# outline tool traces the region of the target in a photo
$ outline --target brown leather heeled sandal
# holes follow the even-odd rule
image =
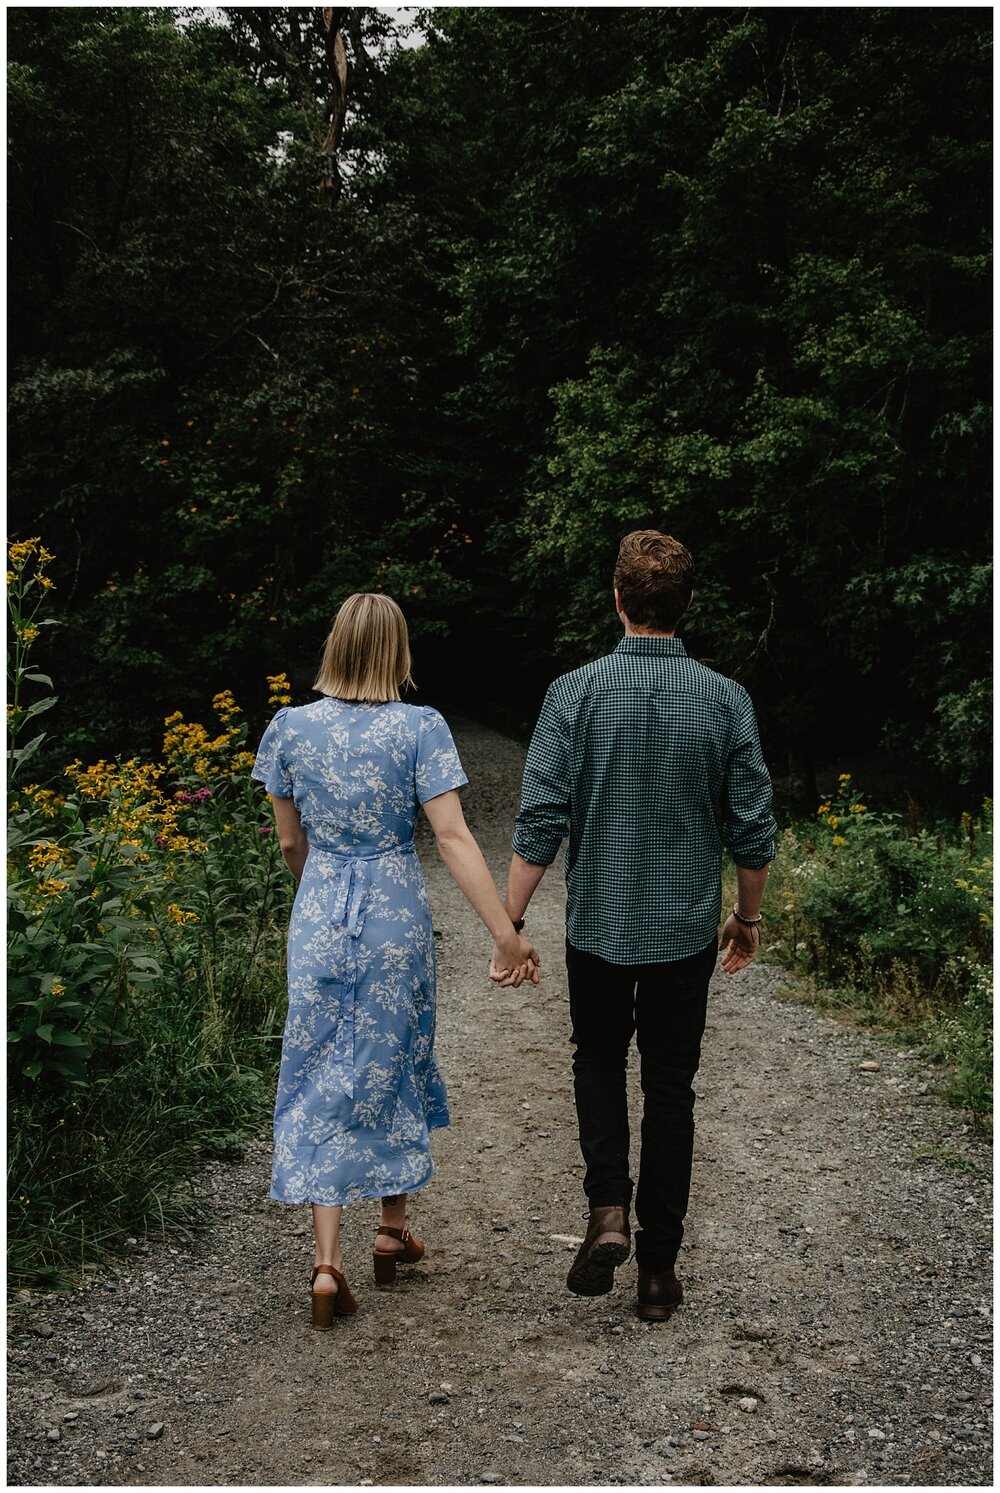
[[[312,1327],[317,1330],[331,1330],[334,1317],[353,1314],[357,1309],[357,1303],[351,1292],[344,1274],[331,1265],[321,1264],[313,1268],[310,1283],[312,1287],[318,1275],[322,1273],[332,1276],[338,1287],[336,1292],[312,1292]]]
[[[374,1272],[377,1285],[384,1286],[393,1284],[395,1280],[397,1263],[416,1263],[424,1257],[425,1245],[407,1230],[384,1226],[380,1226],[375,1235],[376,1245],[380,1235],[386,1235],[402,1242],[403,1250],[381,1251],[376,1247],[373,1251]]]

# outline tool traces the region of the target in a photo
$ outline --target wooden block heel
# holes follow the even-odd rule
[[[395,1253],[390,1254],[373,1251],[373,1258],[375,1281],[378,1286],[388,1286],[394,1284],[396,1277],[396,1268],[397,1262]]]
[[[328,1274],[337,1282],[337,1292],[317,1292],[311,1289],[312,1325],[315,1330],[326,1331],[332,1328],[335,1317],[353,1314],[357,1309],[357,1303],[351,1292],[344,1274],[331,1265],[321,1265],[314,1267],[311,1277],[311,1288],[319,1274]]]
[[[372,1252],[376,1285],[389,1286],[395,1283],[397,1263],[416,1263],[424,1257],[425,1245],[407,1230],[381,1226],[376,1233],[376,1246],[380,1235],[384,1235],[400,1241],[404,1247],[400,1250],[387,1251],[376,1248]]]
[[[312,1328],[321,1331],[330,1330],[334,1324],[336,1293],[318,1293],[314,1291],[312,1295]]]

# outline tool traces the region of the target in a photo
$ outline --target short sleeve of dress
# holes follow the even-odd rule
[[[432,708],[424,708],[421,713],[418,735],[415,771],[416,796],[421,804],[448,791],[461,787],[468,782],[460,761],[450,730],[441,714]]]
[[[286,798],[291,797],[293,792],[292,782],[282,751],[282,728],[288,708],[283,708],[275,715],[263,734],[251,774],[252,778],[262,783],[271,796]]]

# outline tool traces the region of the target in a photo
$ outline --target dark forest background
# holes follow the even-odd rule
[[[864,760],[891,764],[893,783],[946,808],[974,807],[987,786],[989,751],[989,287],[991,15],[987,9],[459,8],[417,13],[423,43],[400,46],[397,21],[366,7],[335,12],[348,59],[346,124],[334,157],[328,150],[333,83],[320,9],[9,8],[10,529],[52,549],[60,627],[45,633],[39,657],[61,699],[47,721],[53,761],[157,750],[169,711],[200,711],[226,687],[264,720],[267,675],[286,669],[304,699],[333,610],[350,591],[384,589],[409,616],[422,699],[516,726],[528,725],[551,676],[615,645],[609,578],[621,533],[652,525],[681,537],[697,557],[697,599],[683,630],[689,651],[750,687],[775,775],[808,801],[818,767]]]

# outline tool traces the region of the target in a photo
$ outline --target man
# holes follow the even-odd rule
[[[674,1269],[688,1201],[693,1145],[694,1077],[698,1067],[720,915],[722,846],[728,849],[737,868],[738,900],[721,933],[722,967],[732,975],[754,960],[759,944],[760,909],[775,837],[770,784],[750,699],[742,686],[690,659],[674,631],[692,596],[693,562],[688,550],[672,537],[650,530],[631,533],[621,543],[614,579],[615,605],[626,634],[613,652],[555,680],[547,693],[528,752],[505,909],[520,931],[532,895],[567,832],[567,952],[575,1096],[589,1210],[587,1235],[566,1279],[571,1292],[600,1295],[613,1289],[614,1269],[629,1256],[631,1200],[626,1065],[631,1037],[636,1034],[644,1099],[636,1208],[639,1317],[665,1319],[683,1297]]]

